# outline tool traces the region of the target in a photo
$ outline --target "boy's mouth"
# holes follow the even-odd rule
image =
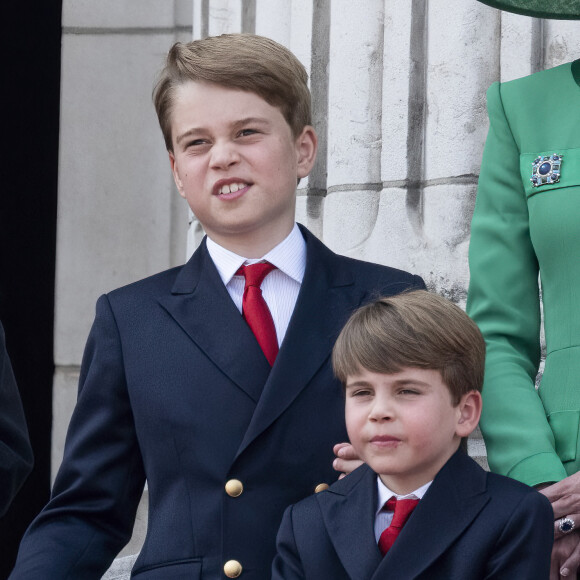
[[[218,182],[215,187],[215,195],[220,195],[232,193],[235,193],[242,189],[246,188],[250,185],[248,183],[241,181],[234,181],[236,182],[223,183]]]
[[[398,438],[393,436],[383,435],[377,435],[371,438],[370,442],[379,445],[388,446],[392,446],[397,444],[402,441]]]

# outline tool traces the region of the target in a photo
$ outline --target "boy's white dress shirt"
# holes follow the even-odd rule
[[[245,284],[244,276],[235,276],[239,268],[243,265],[266,261],[274,265],[277,269],[268,274],[261,285],[262,294],[270,310],[276,330],[279,347],[286,333],[290,319],[294,310],[304,275],[306,264],[306,244],[298,227],[295,223],[293,228],[289,235],[281,242],[261,258],[257,259],[248,259],[226,249],[207,237],[207,248],[222,280],[240,313],[242,312],[242,303]]]
[[[383,510],[385,504],[392,496],[398,500],[403,499],[416,499],[421,500],[432,482],[432,480],[411,493],[404,495],[400,495],[393,492],[383,483],[379,476],[377,476],[378,499],[374,530],[377,544],[382,533],[391,523],[394,512]]]

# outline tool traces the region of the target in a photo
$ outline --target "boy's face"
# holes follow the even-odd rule
[[[481,396],[476,390],[464,395],[457,406],[453,406],[450,392],[443,382],[439,371],[405,367],[400,373],[384,374],[363,370],[348,378],[346,385],[346,401],[345,408],[346,424],[351,443],[361,458],[377,473],[388,488],[399,494],[410,493],[433,479],[439,470],[458,448],[461,438],[468,435],[477,425],[481,409]]]
[[[255,251],[262,255],[286,237],[293,227],[295,211],[295,193],[298,179],[307,175],[314,164],[317,142],[314,130],[308,126],[295,139],[281,111],[253,93],[205,83],[188,82],[177,89],[171,119],[173,147],[170,157],[174,178],[180,194],[184,197],[210,237],[218,243],[247,257],[261,257],[247,254]]]

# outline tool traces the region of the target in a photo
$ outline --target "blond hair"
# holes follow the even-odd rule
[[[379,299],[360,308],[352,315],[339,335],[332,354],[332,361],[335,374],[344,385],[348,378],[364,369],[373,372],[388,374],[396,373],[407,367],[438,370],[450,392],[453,404],[458,404],[463,394],[474,390],[481,391],[483,382],[485,355],[485,342],[477,326],[464,311],[443,297],[421,290],[417,290]]]
[[[153,92],[153,98],[159,122],[168,151],[172,151],[171,117],[176,89],[189,81],[209,83],[254,93],[261,97],[269,104],[278,108],[291,128],[293,136],[297,137],[305,126],[311,124],[311,96],[307,85],[308,76],[304,67],[291,51],[280,44],[268,38],[251,34],[224,34],[187,43],[177,43],[172,46]]]

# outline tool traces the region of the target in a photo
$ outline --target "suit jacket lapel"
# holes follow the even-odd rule
[[[489,500],[486,490],[486,473],[478,465],[460,450],[454,454],[437,475],[424,497],[420,502],[390,550],[384,558],[372,578],[377,580],[387,577],[391,580],[409,580],[417,577],[427,569],[462,533],[471,523]],[[417,558],[417,546],[421,547],[421,557]]]
[[[382,558],[374,536],[374,522],[377,502],[376,475],[367,465],[363,465],[348,477],[333,485],[329,491],[317,495],[325,525],[334,548],[344,568],[353,580],[365,580],[371,578]]]
[[[295,309],[275,363],[270,373],[252,420],[238,451],[238,455],[286,409],[307,385],[312,377],[330,355],[333,345],[350,311],[360,304],[363,296],[355,287],[353,273],[344,267],[339,258],[306,230],[302,229],[307,245],[307,262],[304,278]]]
[[[270,367],[251,331],[232,301],[208,253],[204,240],[190,260],[182,269],[177,277],[170,296],[164,296],[158,299],[160,303],[204,353],[213,361],[220,370],[257,402],[270,371]]]

